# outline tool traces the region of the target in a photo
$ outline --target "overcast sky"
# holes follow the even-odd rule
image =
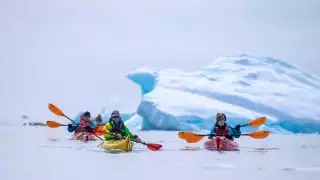
[[[220,0],[144,0],[50,0],[0,0],[0,108],[1,114],[0,121],[20,121],[21,113],[25,112],[35,120],[45,121],[50,119],[55,120],[59,119],[49,112],[47,104],[51,102],[62,108],[67,115],[73,116],[79,111],[88,110],[94,113],[99,112],[105,106],[109,112],[113,108],[118,108],[123,112],[134,111],[140,100],[140,88],[125,77],[126,73],[142,66],[148,66],[156,68],[177,68],[187,71],[195,71],[208,65],[219,56],[229,55],[239,52],[247,52],[255,55],[270,56],[291,62],[310,72],[320,74],[319,65],[320,51],[320,0]]]

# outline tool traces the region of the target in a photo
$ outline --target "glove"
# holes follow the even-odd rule
[[[227,139],[232,139],[232,135],[229,135],[229,134],[225,136]]]
[[[240,125],[236,125],[235,129],[238,130],[240,130]]]
[[[72,124],[68,124],[68,128],[71,129],[72,128]]]
[[[134,137],[134,141],[138,143],[142,142],[141,141],[141,140],[136,134]]]
[[[121,134],[117,134],[115,135],[116,139],[120,140],[121,138],[122,140],[122,135]]]

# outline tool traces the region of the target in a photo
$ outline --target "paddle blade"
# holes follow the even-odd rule
[[[195,133],[191,132],[179,132],[178,135],[181,139],[185,139],[186,141],[186,142],[190,143],[194,143],[198,142],[203,139],[204,136],[207,136],[205,135],[199,135]]]
[[[48,107],[52,113],[53,113],[59,116],[65,116],[63,112],[58,108],[54,105],[53,104],[49,104]]]
[[[186,133],[184,132],[179,132],[178,135],[179,138],[184,139],[185,138],[184,134]]]
[[[256,139],[263,139],[269,136],[269,131],[256,131],[258,132],[254,132],[247,135],[249,136]]]
[[[252,122],[248,123],[249,126],[256,127],[264,124],[266,120],[266,117],[264,116],[262,117],[261,117],[251,121]]]
[[[47,121],[47,126],[51,128],[57,128],[61,126],[61,124],[57,122],[53,121]]]
[[[95,128],[94,126],[93,133],[98,136],[102,136],[106,134],[107,134],[107,133],[104,128],[104,126],[96,126]]]
[[[160,144],[147,144],[147,148],[150,150],[155,151],[157,151],[162,148],[162,145]]]

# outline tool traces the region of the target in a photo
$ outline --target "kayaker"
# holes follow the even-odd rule
[[[111,114],[111,116],[108,123],[105,124],[104,129],[108,132],[116,134],[114,135],[108,134],[104,135],[105,139],[107,140],[118,139],[122,139],[127,137],[128,135],[133,141],[140,142],[141,142],[140,138],[136,135],[132,134],[128,128],[129,127],[126,127],[123,121],[120,116],[120,112],[118,110],[114,110]]]
[[[102,125],[103,121],[102,123],[102,118],[101,114],[97,114],[99,115],[92,121],[97,125]]]
[[[90,112],[87,111],[82,114],[80,118],[80,122],[76,122],[71,124],[68,124],[68,131],[75,134],[82,132],[86,132],[93,133],[93,129],[95,125],[94,124],[90,119],[91,115],[90,116]]]
[[[240,125],[238,125],[234,128],[230,127],[226,122],[226,115],[223,113],[217,113],[216,117],[216,121],[214,127],[211,129],[209,139],[216,135],[213,134],[219,135],[223,135],[227,138],[231,140],[234,140],[234,138],[239,138],[241,133],[240,129]]]

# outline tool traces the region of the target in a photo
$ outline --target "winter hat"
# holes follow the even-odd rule
[[[87,117],[91,117],[90,113],[91,112],[87,111],[85,112],[84,112],[83,116]]]
[[[216,121],[218,121],[222,120],[226,121],[226,115],[223,113],[217,113],[216,117]]]
[[[117,110],[113,110],[115,111],[112,111],[111,115],[113,116],[114,115],[120,115],[119,111]]]

